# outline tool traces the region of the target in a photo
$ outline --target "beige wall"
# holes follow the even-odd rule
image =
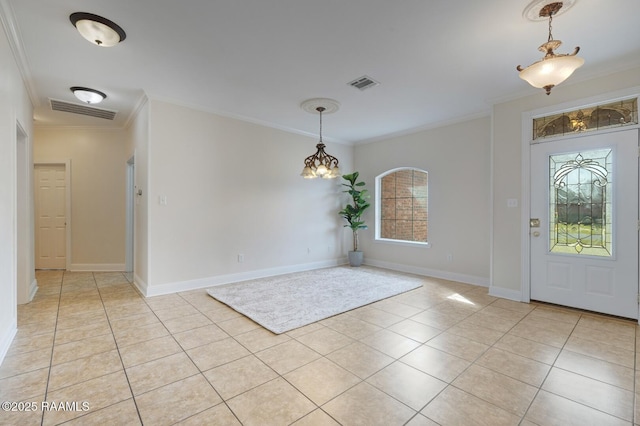
[[[33,134],[32,123],[33,112],[26,88],[22,80],[11,50],[1,18],[0,20],[0,201],[0,268],[0,364],[4,358],[17,329],[17,319],[18,287],[21,293],[21,303],[25,302],[25,294],[31,285],[35,286],[35,275],[33,269],[33,251],[30,240],[34,237],[32,224],[33,210],[30,198],[17,193],[17,188],[26,188],[32,185],[32,177],[31,168],[26,165],[31,163]],[[19,126],[24,132],[26,137],[19,140],[17,130]],[[17,213],[27,216],[27,220],[18,220]],[[17,238],[21,238],[20,245]]]
[[[123,270],[125,259],[125,203],[126,185],[127,135],[124,130],[75,129],[36,127],[34,142],[34,162],[41,163],[70,160],[71,176],[71,257],[70,264],[72,270]]]
[[[363,145],[356,146],[355,163],[373,196],[376,176],[397,167],[415,167],[428,172],[428,232],[429,248],[375,241],[375,220],[373,208],[369,210],[366,219],[370,229],[361,232],[360,237],[366,263],[379,265],[407,271],[484,285],[489,284],[490,164],[490,118],[486,117]],[[450,253],[452,260],[446,258]]]
[[[316,139],[298,135],[151,99],[149,107],[148,187],[146,201],[148,205],[148,278],[144,292],[152,295],[228,281],[334,264],[345,258],[344,233],[338,216],[340,183],[336,180],[306,180],[300,177],[304,158],[315,152]],[[348,172],[353,166],[353,147],[327,143],[327,151],[339,158],[343,172]],[[159,204],[159,196],[166,197],[167,205]],[[238,254],[244,254],[244,262],[238,262]]]
[[[522,240],[520,234],[523,225],[520,208],[507,208],[507,198],[517,198],[522,205],[522,163],[522,125],[523,113],[530,111],[557,106],[560,111],[568,106],[579,107],[582,99],[586,103],[595,97],[601,98],[605,102],[609,93],[612,97],[637,95],[640,90],[640,70],[639,68],[587,81],[570,84],[566,83],[553,89],[550,96],[545,96],[543,91],[527,97],[495,105],[493,111],[493,229],[492,294],[516,299],[520,299],[522,290],[521,245]]]

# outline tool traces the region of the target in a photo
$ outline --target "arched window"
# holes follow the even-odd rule
[[[409,242],[419,244],[428,244],[428,172],[413,168],[398,168],[386,172],[376,177],[376,240],[383,240]]]

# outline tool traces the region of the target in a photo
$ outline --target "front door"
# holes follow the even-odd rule
[[[67,223],[66,204],[66,174],[65,165],[35,165],[34,180],[35,186],[34,190],[35,224],[35,269],[66,269],[66,227]]]
[[[630,318],[638,319],[638,129],[597,134],[531,145],[531,184],[530,263],[531,299]]]

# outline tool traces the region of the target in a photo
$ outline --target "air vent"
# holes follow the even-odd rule
[[[51,99],[50,98],[51,109],[55,111],[60,111],[89,116],[109,120],[114,120],[117,111],[112,111],[93,107],[81,104],[72,103]]]
[[[363,90],[379,85],[380,83],[374,80],[367,76],[363,76],[348,83],[351,86],[356,88],[360,90]]]

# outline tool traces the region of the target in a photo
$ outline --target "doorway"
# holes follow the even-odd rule
[[[70,214],[69,203],[69,168],[68,163],[34,164],[34,181],[35,251],[35,269],[68,269],[69,253]]]
[[[134,270],[134,226],[135,186],[135,157],[133,156],[127,161],[126,198],[126,236],[125,259],[125,272],[132,274]]]
[[[638,319],[638,129],[586,135],[531,145],[530,150],[530,286],[530,299],[630,318]]]

